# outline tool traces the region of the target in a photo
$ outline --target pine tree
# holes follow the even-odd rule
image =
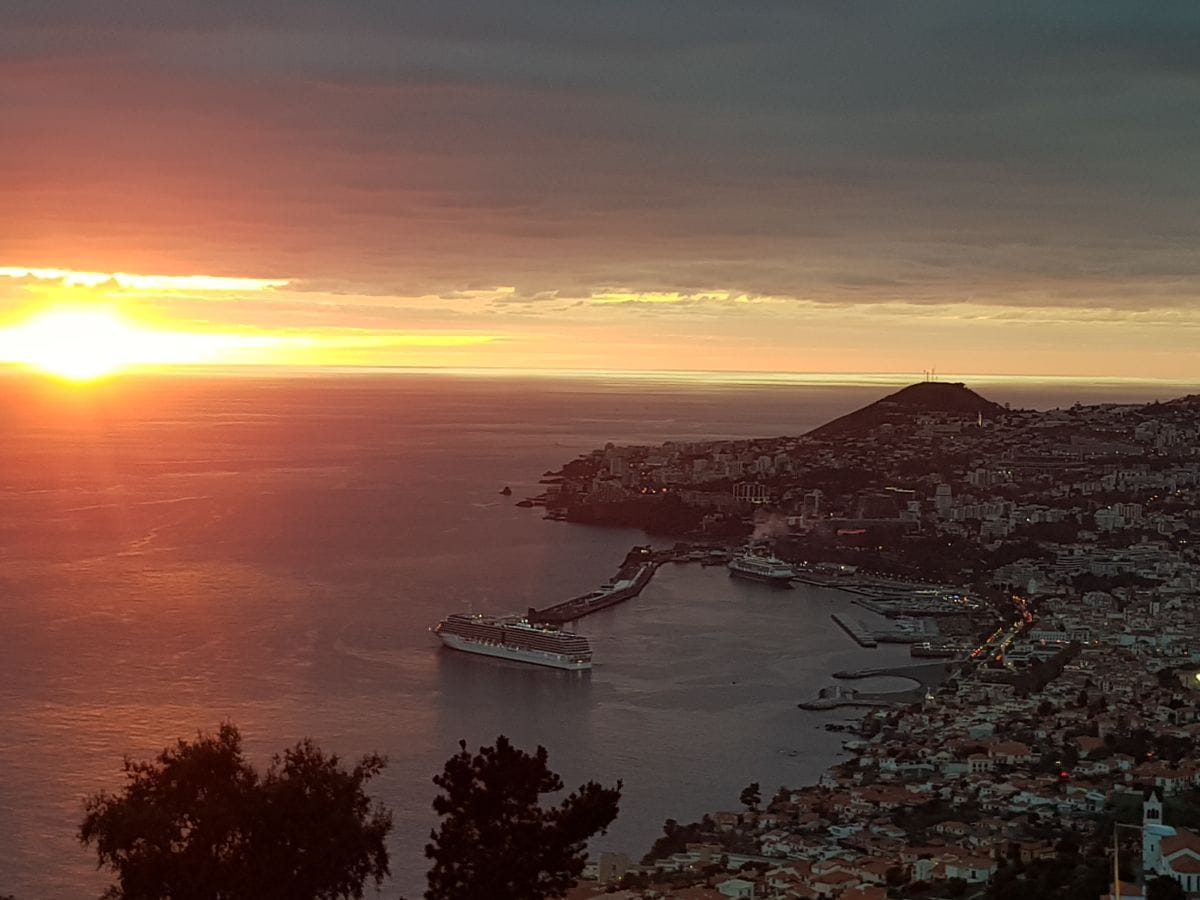
[[[89,800],[79,834],[82,844],[95,847],[100,867],[110,869],[118,880],[105,894],[106,900],[140,900],[169,897],[173,900],[331,900],[363,897],[363,883],[373,879],[377,887],[389,872],[385,839],[392,826],[391,814],[370,802],[363,788],[386,764],[380,756],[366,756],[349,771],[336,755],[326,755],[306,739],[276,758],[263,776],[244,759],[239,731],[231,724],[224,724],[217,735],[200,735],[193,743],[182,740],[150,762],[125,761],[126,786],[120,794],[99,793]]]
[[[761,803],[761,794],[759,782],[753,782],[746,786],[742,791],[739,798],[741,804],[751,811],[756,811]]]
[[[441,792],[432,803],[442,822],[425,851],[432,861],[425,900],[550,900],[562,897],[576,882],[586,863],[586,841],[597,833],[603,833],[617,815],[621,781],[609,789],[589,780],[553,807],[542,808],[539,796],[563,790],[563,780],[547,766],[547,750],[539,746],[533,755],[516,748],[502,734],[491,747],[482,747],[477,755],[469,753],[463,740],[459,752],[448,760],[442,773],[433,779]]]

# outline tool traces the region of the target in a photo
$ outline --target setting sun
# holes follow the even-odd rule
[[[194,334],[157,329],[132,321],[114,309],[101,306],[56,306],[35,314],[22,323],[0,330],[0,361],[22,365],[68,380],[85,381],[105,376],[127,368],[151,365],[186,365],[216,359],[234,336]]]
[[[142,362],[150,343],[151,335],[132,325],[115,312],[102,308],[64,307],[47,310],[0,334],[0,347],[9,361],[22,363],[47,373],[72,380],[88,380],[108,374],[126,365]]]
[[[188,330],[188,324],[138,317],[117,304],[56,303],[8,326],[0,325],[0,365],[17,365],[68,381],[85,382],[132,369],[155,369],[202,365],[351,365],[375,361],[381,355],[407,353],[409,361],[425,361],[413,352],[467,350],[492,342],[495,336],[475,333],[390,332],[350,329],[315,331],[249,329],[224,331]]]

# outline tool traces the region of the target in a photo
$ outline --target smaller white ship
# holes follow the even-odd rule
[[[772,556],[762,556],[752,553],[745,553],[730,560],[727,565],[732,575],[789,587],[791,580],[795,575],[793,568],[785,562]]]

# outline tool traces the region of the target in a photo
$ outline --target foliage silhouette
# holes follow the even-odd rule
[[[368,799],[363,786],[383,769],[386,760],[373,754],[364,757],[349,771],[337,755],[326,755],[307,739],[274,758],[263,776],[244,759],[240,733],[226,722],[215,736],[200,734],[194,742],[181,740],[151,762],[124,761],[127,784],[120,794],[99,793],[88,800],[78,837],[85,846],[95,846],[99,867],[111,870],[117,879],[104,896],[110,900],[329,900],[363,897],[363,884],[370,879],[378,886],[389,872],[385,839],[392,826],[391,814]]]
[[[546,748],[539,746],[533,755],[516,748],[501,734],[493,746],[483,747],[473,756],[460,741],[460,751],[448,760],[442,773],[432,780],[442,791],[432,803],[442,822],[425,851],[432,863],[425,900],[548,900],[562,897],[576,882],[586,862],[586,841],[597,833],[603,833],[618,813],[621,781],[609,789],[589,780],[553,807],[542,808],[539,797],[564,789],[562,779],[548,768]]]
[[[1176,880],[1167,876],[1160,875],[1146,881],[1145,900],[1185,900],[1186,895],[1180,883]]]
[[[741,791],[738,801],[750,811],[756,811],[761,803],[761,794],[759,782],[752,782]]]

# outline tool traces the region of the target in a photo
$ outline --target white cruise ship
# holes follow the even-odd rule
[[[765,557],[750,553],[744,553],[734,558],[727,564],[731,574],[756,580],[787,586],[796,574],[790,565],[774,557]]]
[[[563,669],[580,671],[592,668],[592,652],[588,640],[583,636],[551,626],[531,623],[528,619],[516,616],[499,618],[478,614],[452,614],[432,629],[446,646],[457,650]]]

